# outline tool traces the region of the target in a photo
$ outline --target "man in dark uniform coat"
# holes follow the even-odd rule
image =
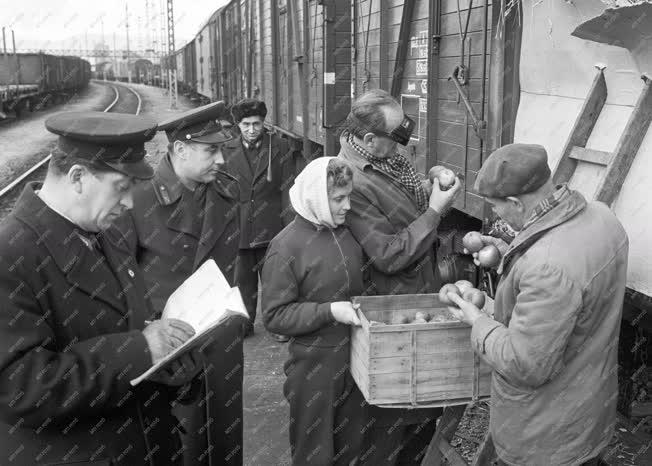
[[[153,466],[179,464],[181,456],[178,428],[170,410],[177,389],[168,386],[186,384],[198,371],[191,368],[174,380],[165,372],[155,378],[165,384],[146,381],[132,388],[128,383],[192,335],[192,327],[175,319],[162,319],[145,326],[145,319],[152,318],[141,271],[111,222],[132,204],[131,190],[136,179],[152,177],[152,170],[144,161],[144,142],[154,136],[155,122],[131,115],[96,112],[73,112],[56,115],[46,120],[46,128],[60,136],[43,184],[29,183],[10,214],[0,223],[0,374],[0,464],[147,465]]]
[[[268,245],[277,233],[295,217],[290,210],[288,192],[294,180],[295,172],[294,160],[287,141],[265,130],[264,125],[267,109],[264,102],[253,99],[244,99],[232,106],[231,111],[235,124],[239,127],[241,137],[230,141],[224,146],[225,170],[238,179],[240,191],[240,236],[238,261],[236,273],[236,282],[240,289],[250,317],[250,323],[247,333],[252,333],[257,310],[258,272],[262,265]],[[278,341],[287,341],[287,337],[277,336]]]
[[[188,111],[159,124],[158,129],[166,132],[169,142],[169,153],[160,161],[153,179],[137,187],[134,194],[134,209],[118,222],[145,274],[146,283],[155,311],[162,312],[168,298],[183,281],[208,259],[214,259],[228,281],[233,285],[238,242],[238,189],[236,180],[221,170],[223,162],[221,147],[234,136],[220,125],[219,120],[226,111],[222,101]],[[176,411],[187,432],[183,437],[185,465],[242,465],[242,429],[243,335],[245,320],[234,316],[222,326],[210,344],[204,345],[206,368],[198,376],[191,391],[198,396]]]

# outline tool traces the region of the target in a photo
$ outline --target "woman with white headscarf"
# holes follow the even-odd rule
[[[271,332],[292,337],[289,347],[289,358],[285,365],[286,380],[283,391],[290,405],[290,440],[293,465],[347,465],[355,459],[361,450],[364,401],[348,370],[350,325],[361,325],[350,298],[363,293],[363,251],[345,225],[346,212],[350,209],[349,198],[353,185],[351,168],[341,160],[330,156],[313,160],[298,176],[290,192],[290,200],[298,216],[271,241],[262,272],[262,312],[264,325]]]

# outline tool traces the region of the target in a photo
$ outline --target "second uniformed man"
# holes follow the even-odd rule
[[[185,112],[159,124],[158,129],[166,132],[169,142],[169,153],[161,160],[151,181],[138,187],[134,194],[134,210],[121,222],[126,236],[133,247],[138,261],[145,273],[148,292],[156,311],[161,312],[169,295],[206,260],[213,258],[228,280],[233,285],[238,241],[238,192],[235,179],[222,171],[222,146],[235,137],[218,123],[225,111],[224,103],[217,102]],[[184,438],[186,465],[242,465],[242,401],[243,355],[242,342],[244,323],[243,318],[231,318],[204,352],[207,365],[193,383],[191,400],[180,413],[187,434]]]

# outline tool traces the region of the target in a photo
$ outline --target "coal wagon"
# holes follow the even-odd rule
[[[18,115],[22,112],[40,108],[59,101],[73,94],[87,85],[91,76],[91,68],[89,62],[78,57],[68,56],[58,56],[40,53],[21,53],[17,54],[0,54],[0,112],[4,118],[11,113]]]

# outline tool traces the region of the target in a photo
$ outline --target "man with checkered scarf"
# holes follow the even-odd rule
[[[437,228],[443,213],[450,207],[461,189],[461,182],[458,178],[448,191],[441,191],[437,182],[430,191],[409,161],[397,151],[397,144],[407,145],[414,125],[391,95],[381,90],[373,90],[366,93],[353,104],[340,140],[341,150],[338,156],[347,161],[354,171],[354,189],[350,197],[351,209],[347,215],[347,224],[368,258],[367,292],[378,295],[429,293],[436,291],[434,246],[437,236]],[[440,409],[390,410],[370,407],[370,415],[375,424],[368,430],[367,449],[361,453],[367,464],[382,465],[395,464],[419,464],[435,429],[435,420],[441,413]]]

